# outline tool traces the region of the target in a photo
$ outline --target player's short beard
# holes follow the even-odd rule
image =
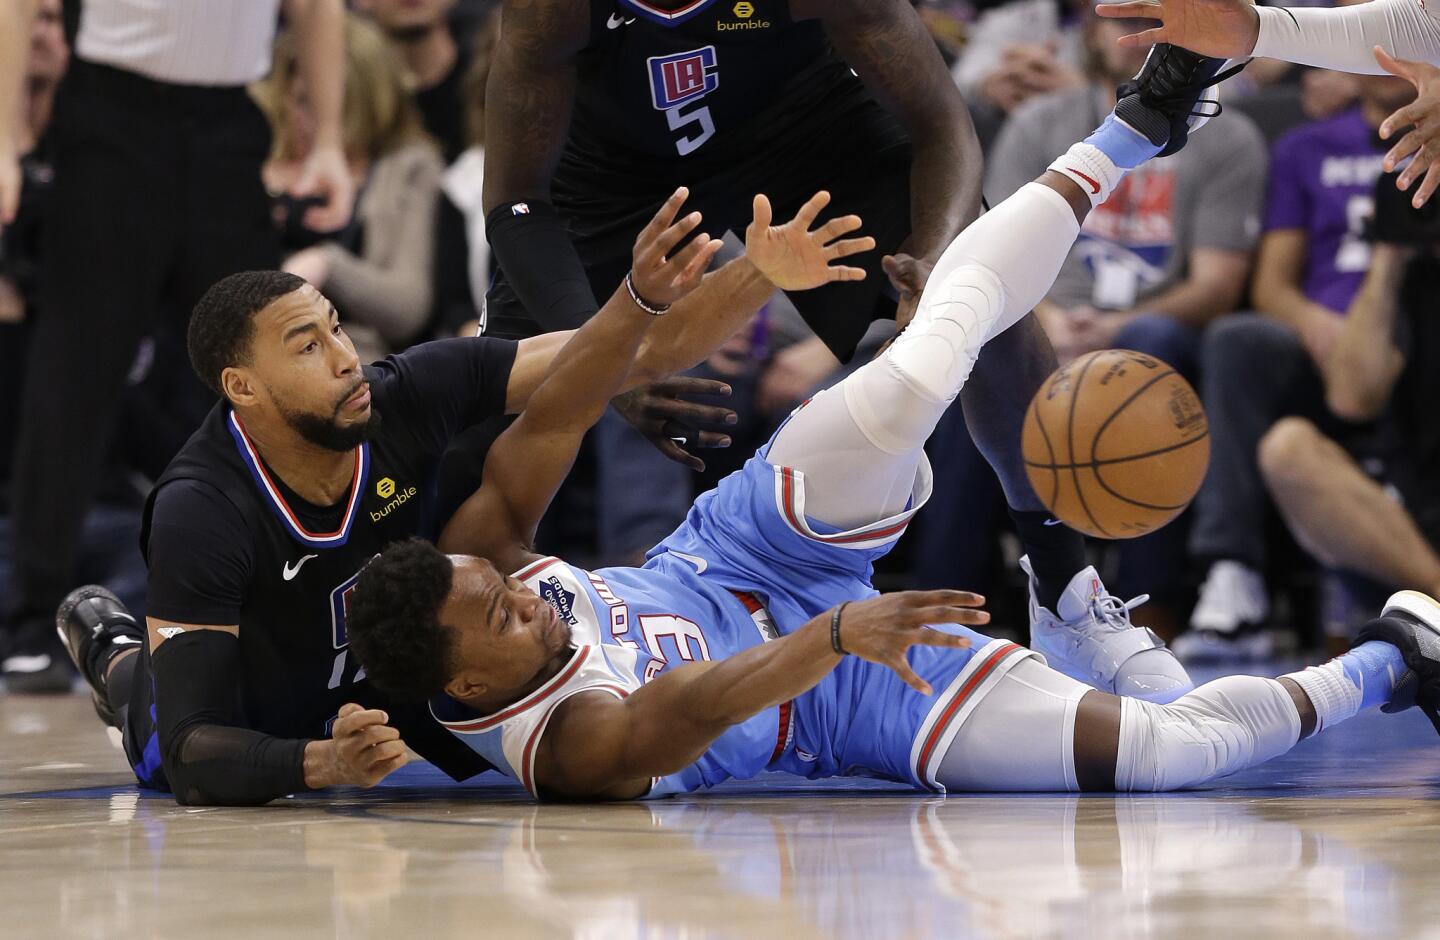
[[[339,413],[358,388],[358,384],[336,406],[330,417],[323,417],[310,413],[289,410],[282,405],[279,410],[286,423],[309,443],[318,447],[340,453],[346,452],[373,438],[381,428],[381,416],[379,410],[372,404],[369,418],[365,422],[352,425],[344,425],[339,422]]]

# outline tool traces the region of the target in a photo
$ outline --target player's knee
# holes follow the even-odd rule
[[[1160,705],[1135,699],[1123,700],[1116,784],[1119,790],[1158,791],[1179,789],[1235,772],[1285,753],[1299,738],[1299,718],[1288,692],[1276,681],[1247,676],[1230,676],[1208,683],[1170,704]]]
[[[974,264],[963,264],[941,275],[937,284],[934,275],[913,321],[885,354],[906,379],[936,400],[951,400],[968,377],[980,351],[1005,307],[1005,289],[999,277],[989,268]]]
[[[1257,452],[1257,459],[1263,475],[1272,486],[1288,489],[1305,483],[1313,474],[1321,455],[1324,438],[1314,424],[1303,418],[1291,416],[1278,420],[1261,439]]]

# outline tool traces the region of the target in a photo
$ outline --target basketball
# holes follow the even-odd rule
[[[1084,355],[1053,373],[1042,385],[1027,409],[1022,434],[1022,451],[1031,485],[1048,510],[1061,522],[1088,535],[1109,539],[1134,538],[1154,531],[1175,518],[1191,502],[1205,477],[1210,451],[1207,416],[1193,387],[1165,362],[1137,351],[1110,349]]]

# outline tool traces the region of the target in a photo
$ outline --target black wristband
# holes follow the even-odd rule
[[[834,610],[831,619],[831,643],[832,649],[837,655],[846,656],[850,654],[842,647],[840,640],[840,633],[841,615],[850,602],[840,603]]]
[[[633,281],[632,272],[627,272],[623,283],[633,303],[647,314],[657,317],[662,316],[670,309],[671,304],[659,305],[652,304],[641,297],[634,285]]]

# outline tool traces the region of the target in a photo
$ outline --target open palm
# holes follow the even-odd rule
[[[856,215],[839,216],[812,230],[813,225],[818,215],[830,201],[829,192],[821,191],[807,201],[790,221],[782,225],[772,225],[772,207],[764,194],[754,196],[752,221],[745,231],[746,254],[751,263],[781,290],[805,290],[836,281],[857,281],[865,278],[865,270],[856,267],[834,264],[837,260],[875,248],[875,240],[868,236],[847,239],[842,237],[859,229],[863,221]]]
[[[1100,17],[1160,20],[1162,25],[1122,37],[1117,41],[1121,47],[1142,48],[1160,42],[1167,42],[1206,56],[1232,58],[1249,56],[1257,40],[1259,19],[1251,0],[1129,0],[1125,2],[1101,3],[1094,10]]]

